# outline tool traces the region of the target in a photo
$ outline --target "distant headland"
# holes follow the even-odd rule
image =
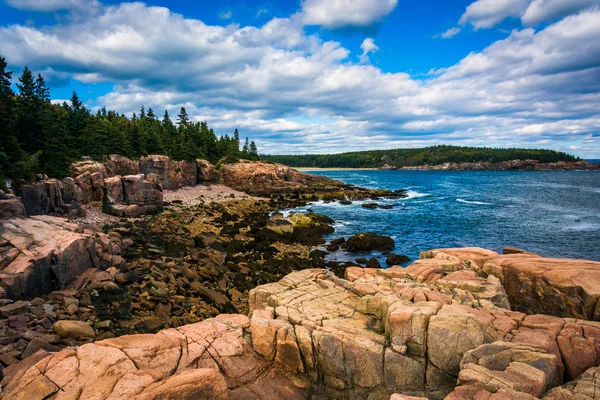
[[[600,169],[600,164],[583,160],[567,153],[543,149],[501,148],[469,147],[442,145],[422,148],[362,151],[336,154],[276,155],[262,156],[263,160],[276,162],[298,168],[357,169],[382,169],[393,170],[397,169],[420,170],[580,170],[591,170]]]

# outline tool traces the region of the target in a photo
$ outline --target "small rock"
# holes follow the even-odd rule
[[[410,258],[404,255],[389,254],[386,260],[386,264],[391,266],[394,265],[399,265],[408,262],[412,261],[411,260]]]
[[[114,327],[114,323],[110,320],[104,320],[106,321],[101,321],[96,323],[95,326],[96,329],[105,329],[109,330],[113,328]]]
[[[59,348],[50,344],[44,340],[40,338],[34,338],[29,344],[21,356],[21,359],[24,359],[34,354],[41,349],[50,352],[55,352],[59,351]]]
[[[366,264],[366,267],[369,268],[373,268],[377,269],[381,268],[381,265],[379,261],[375,258],[371,258]]]
[[[23,301],[17,301],[17,302],[0,307],[0,315],[5,318],[7,318],[14,315],[21,314],[25,312],[27,308],[27,304]]]
[[[95,332],[91,326],[84,322],[78,321],[74,321],[62,320],[57,322],[53,325],[54,331],[62,338],[72,338],[76,340],[80,340],[84,338],[95,338]]]

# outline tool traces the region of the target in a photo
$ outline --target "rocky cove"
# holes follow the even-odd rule
[[[113,156],[107,163],[76,164],[72,181],[36,183],[37,190],[21,191],[23,201],[6,195],[0,239],[2,300],[0,310],[0,362],[3,368],[2,394],[6,399],[303,398],[401,399],[413,396],[435,399],[534,399],[596,398],[596,370],[600,363],[600,262],[545,258],[517,249],[506,248],[503,255],[477,248],[431,250],[408,267],[364,268],[364,264],[325,261],[326,249],[394,251],[390,238],[367,234],[325,242],[324,235],[333,233],[332,220],[316,213],[283,215],[279,212],[315,200],[346,201],[405,195],[401,192],[370,191],[301,173],[280,165],[246,162],[218,167],[202,163],[177,164],[155,155],[138,162]],[[205,193],[222,190],[222,198],[194,198],[194,203],[177,197],[198,184],[210,184]],[[94,225],[80,215],[97,213],[100,208],[115,216]],[[69,216],[73,221],[42,214],[50,214]],[[44,204],[37,213],[31,204]]]

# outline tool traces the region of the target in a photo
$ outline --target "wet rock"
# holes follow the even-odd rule
[[[393,241],[390,237],[386,236],[378,235],[371,233],[365,233],[363,234],[358,234],[351,237],[347,240],[347,250],[351,252],[370,251],[378,250],[381,251],[389,251],[394,249],[395,245]]]
[[[293,234],[294,230],[294,226],[292,222],[284,219],[277,219],[268,221],[265,228],[279,235],[289,235]]]
[[[372,258],[367,261],[366,266],[368,268],[373,268],[378,269],[376,268],[381,268],[381,265],[379,261],[375,258]]]
[[[386,259],[386,264],[391,266],[394,265],[398,265],[406,263],[411,261],[411,259],[405,255],[389,254]]]

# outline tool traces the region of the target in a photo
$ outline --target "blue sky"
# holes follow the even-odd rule
[[[130,2],[89,0],[0,0],[0,53],[17,74],[26,65],[47,77],[54,101],[66,100],[75,89],[91,110],[104,106],[130,115],[143,106],[175,112],[183,105],[196,120],[206,120],[220,134],[238,129],[255,140],[264,153],[317,153],[448,144],[483,146],[543,147],[566,151],[587,158],[600,158],[600,0],[393,0],[177,1]]]

